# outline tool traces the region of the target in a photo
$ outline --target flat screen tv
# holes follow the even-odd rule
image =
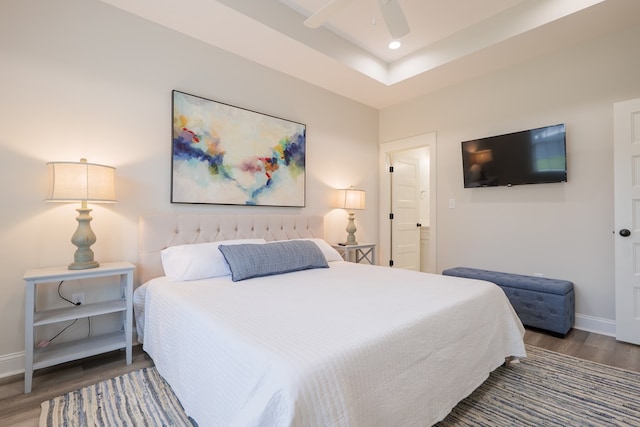
[[[467,188],[562,182],[567,182],[566,151],[566,135],[564,123],[540,128],[466,141],[462,142],[462,158],[464,177],[464,187]]]

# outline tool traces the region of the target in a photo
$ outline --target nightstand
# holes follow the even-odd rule
[[[126,348],[126,364],[132,364],[132,337],[133,311],[132,306],[134,265],[127,262],[102,263],[98,268],[79,270],[69,270],[67,266],[27,270],[23,276],[26,286],[25,311],[25,393],[30,393],[34,370],[114,350]],[[37,285],[45,283],[106,277],[117,276],[120,289],[120,298],[111,300],[55,309],[37,311],[36,303]],[[42,348],[35,348],[34,331],[38,326],[118,312],[123,314],[123,327],[121,331],[97,335],[83,339],[57,344],[51,344]]]
[[[366,244],[348,245],[334,244],[330,245],[339,252],[346,261],[358,263],[365,260],[370,264],[375,265],[375,244],[364,243]]]

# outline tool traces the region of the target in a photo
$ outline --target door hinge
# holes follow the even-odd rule
[[[392,213],[389,214],[389,219],[392,220],[394,219],[394,214]]]
[[[389,266],[392,267],[393,267],[394,263],[394,262],[393,260],[389,260]]]
[[[394,167],[392,166],[389,167],[389,172],[392,173],[394,172]]]

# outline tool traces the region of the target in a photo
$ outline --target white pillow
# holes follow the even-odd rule
[[[230,275],[231,271],[224,257],[217,247],[222,244],[229,245],[247,243],[266,243],[265,239],[239,239],[233,240],[219,241],[195,244],[171,246],[161,251],[161,258],[164,271],[166,276],[172,281],[188,281]]]
[[[308,240],[314,242],[320,249],[324,255],[327,262],[338,261],[344,261],[343,257],[340,254],[337,250],[330,246],[327,242],[322,239],[318,238],[304,238],[299,240]]]

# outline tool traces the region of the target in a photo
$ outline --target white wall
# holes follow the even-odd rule
[[[380,137],[383,142],[429,132],[437,132],[437,231],[437,267],[438,271],[455,266],[483,268],[524,274],[541,273],[549,277],[574,281],[579,326],[590,328],[593,319],[602,332],[611,333],[614,308],[612,104],[617,101],[640,97],[640,49],[636,46],[640,36],[640,27],[636,26],[587,44],[581,45],[523,65],[490,75],[381,111],[380,118]],[[503,188],[463,189],[460,141],[558,123],[567,123],[568,182]],[[456,209],[448,209],[448,199],[456,199]]]
[[[6,0],[0,7],[0,199],[0,242],[3,247],[0,268],[0,376],[22,368],[24,300],[23,274],[27,268],[69,264],[75,249],[69,240],[76,227],[74,204],[45,204],[46,161],[86,159],[116,167],[117,205],[94,205],[92,226],[99,240],[93,247],[98,261],[126,260],[135,263],[137,255],[137,221],[139,214],[156,212],[324,214],[328,241],[343,241],[347,219],[345,211],[330,209],[334,189],[353,185],[367,191],[368,205],[377,206],[378,180],[371,171],[377,169],[378,111],[253,63],[96,1],[74,0]],[[169,202],[171,158],[171,90],[174,89],[307,124],[307,205],[304,209],[284,208],[173,205]],[[367,241],[378,241],[377,208],[358,213],[358,236]],[[41,297],[41,304],[57,303],[57,297]],[[70,283],[63,288],[70,293],[78,284]]]

